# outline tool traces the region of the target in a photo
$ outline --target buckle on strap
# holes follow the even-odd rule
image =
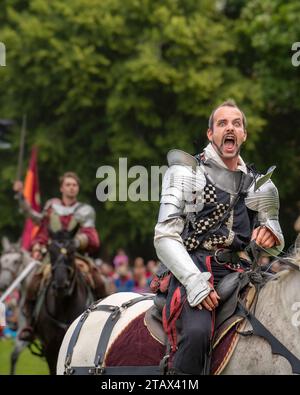
[[[102,366],[96,366],[88,369],[88,374],[91,375],[103,375],[105,371],[105,368]]]
[[[218,248],[214,253],[214,258],[217,263],[222,266],[229,262],[228,261],[226,258],[224,261],[225,256],[224,255],[225,250],[227,252],[229,251],[223,248]],[[223,257],[220,255],[223,254]]]
[[[215,251],[214,256],[214,258],[217,263],[222,266],[226,264],[228,264],[232,266],[239,266],[241,259],[237,253],[228,249],[223,248],[219,248]]]
[[[73,368],[69,367],[65,367],[64,372],[63,374],[66,375],[72,375],[76,372],[75,371]]]

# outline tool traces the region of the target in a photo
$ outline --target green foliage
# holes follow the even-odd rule
[[[282,223],[288,243],[292,242],[295,237],[292,226],[297,216],[296,202],[300,195],[299,179],[300,157],[299,153],[300,139],[300,121],[299,117],[300,101],[299,93],[300,83],[300,68],[292,65],[291,59],[294,52],[291,49],[293,43],[299,41],[300,33],[300,27],[296,20],[300,10],[300,5],[298,1],[268,0],[263,2],[252,0],[243,9],[240,22],[236,28],[241,43],[243,43],[242,37],[247,37],[247,44],[240,49],[241,58],[247,59],[247,66],[244,62],[243,69],[252,74],[262,88],[264,128],[252,158],[261,168],[266,168],[275,163],[278,167],[274,175],[274,179],[279,187],[282,206],[281,211]]]
[[[177,147],[195,154],[205,143],[208,117],[213,107],[229,97],[233,97],[245,112],[249,121],[249,140],[245,148],[246,158],[256,160],[263,171],[266,164],[275,162],[291,176],[281,173],[278,180],[285,197],[294,186],[299,158],[295,152],[297,138],[285,121],[298,127],[299,98],[296,94],[299,71],[290,65],[290,47],[300,30],[296,21],[298,7],[295,0],[286,4],[282,1],[242,1],[142,0],[71,0],[33,1],[4,0],[1,5],[0,36],[7,48],[7,67],[0,68],[1,94],[0,101],[1,117],[13,118],[20,123],[23,112],[28,114],[27,155],[31,144],[39,146],[39,167],[43,200],[58,194],[57,177],[66,170],[77,171],[82,180],[81,200],[91,202],[97,210],[97,225],[103,244],[103,252],[111,254],[119,246],[146,249],[149,255],[153,254],[152,243],[153,231],[158,209],[158,202],[98,202],[95,195],[97,183],[96,172],[100,165],[113,165],[117,170],[119,157],[128,157],[128,166],[140,164],[147,167],[165,164],[167,150]],[[2,234],[9,232],[18,238],[21,227],[21,217],[17,214],[16,203],[12,200],[11,183],[14,178],[18,146],[18,126],[12,135],[13,148],[1,156],[0,206],[6,208],[0,219],[0,230]],[[287,156],[292,159],[286,167],[281,166]],[[283,143],[279,134],[283,129],[286,137]]]

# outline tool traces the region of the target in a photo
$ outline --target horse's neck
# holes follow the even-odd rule
[[[259,295],[258,301],[255,312],[256,317],[282,342],[287,346],[294,347],[294,351],[300,355],[300,342],[295,343],[295,338],[298,338],[299,334],[299,326],[293,326],[293,317],[295,313],[295,309],[293,309],[293,305],[300,300],[300,273],[293,270],[287,270],[279,273],[274,280],[269,281],[261,291]]]
[[[280,291],[280,298],[285,308],[286,307],[290,307],[291,303],[295,303],[295,300],[299,299],[300,283],[300,272],[295,270],[289,269],[278,274],[278,288]]]
[[[264,286],[259,295],[259,299],[257,304],[256,313],[259,314],[261,310],[272,306],[273,309],[281,309],[285,310],[288,306],[293,296],[294,287],[291,287],[291,283],[294,282],[293,273],[295,272],[285,271],[281,272],[277,275]]]
[[[74,306],[80,305],[78,307],[82,304],[82,300],[86,300],[86,292],[82,283],[82,281],[78,275],[78,273],[74,273],[75,277],[72,281],[72,291],[70,295],[66,295],[61,297],[58,297],[48,292],[47,299],[48,297],[49,307],[51,304],[52,312],[55,316],[60,316],[64,317],[66,314],[66,308],[71,305]],[[73,283],[74,280],[74,285]]]

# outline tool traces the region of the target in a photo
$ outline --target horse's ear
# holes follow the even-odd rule
[[[2,239],[2,244],[3,252],[5,253],[9,251],[11,247],[11,244],[9,240],[6,236],[3,236]]]

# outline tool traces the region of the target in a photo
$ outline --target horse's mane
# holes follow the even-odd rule
[[[297,249],[292,257],[290,258],[295,265],[299,266],[299,270],[300,268],[300,249]]]
[[[300,237],[298,236],[296,240],[294,245],[293,245],[289,248],[287,253],[282,257],[282,260],[278,259],[277,261],[279,262],[281,267],[275,277],[276,278],[280,277],[282,279],[287,275],[288,275],[291,270],[295,270],[295,267],[294,269],[289,266],[288,263],[289,262],[296,266],[300,269]],[[277,262],[275,258],[274,263]]]
[[[290,261],[295,265],[297,265],[300,269],[300,234],[299,234],[296,239],[294,245],[291,246],[285,258],[286,259]]]

